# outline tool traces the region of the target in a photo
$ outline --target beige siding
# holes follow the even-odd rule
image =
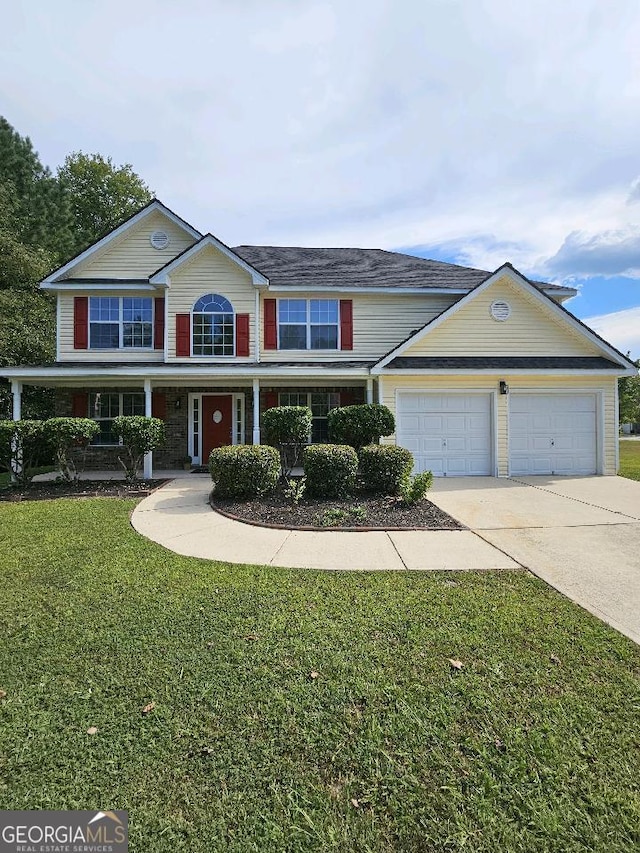
[[[172,273],[168,296],[168,361],[189,363],[189,358],[176,358],[175,351],[176,313],[190,313],[195,302],[203,295],[213,293],[226,297],[232,305],[235,313],[250,314],[250,359],[243,358],[238,361],[253,361],[254,345],[255,288],[251,280],[251,276],[214,247],[208,246]]]
[[[597,440],[603,451],[600,462],[603,475],[613,475],[617,473],[616,450],[618,431],[615,398],[616,379],[612,377],[576,376],[561,377],[538,375],[525,376],[505,373],[501,378],[508,382],[511,393],[530,391],[553,393],[561,391],[568,393],[595,393],[598,399],[597,413]],[[397,374],[382,377],[382,402],[396,414],[397,392],[401,390],[416,390],[441,392],[448,391],[460,393],[483,390],[494,393],[497,406],[494,444],[497,448],[497,468],[499,476],[508,476],[509,441],[508,428],[508,395],[498,395],[498,381],[492,377],[458,375],[426,376],[402,376]],[[395,443],[394,435],[383,440],[387,443]],[[604,442],[600,439],[604,430]]]
[[[86,291],[75,294],[62,293],[58,294],[58,314],[59,318],[58,333],[59,361],[96,362],[141,362],[157,363],[163,361],[163,350],[147,349],[143,350],[127,349],[106,350],[102,349],[96,350],[74,350],[74,296],[137,297],[151,297],[164,295],[163,289],[155,293],[151,292],[121,291],[102,291],[90,294]]]
[[[264,351],[264,325],[261,320],[260,327],[261,358],[266,361],[281,361],[283,357],[293,360],[316,361],[379,358],[395,346],[399,345],[412,331],[420,328],[456,301],[454,296],[421,294],[411,295],[373,294],[351,294],[342,296],[353,300],[353,350],[349,351]],[[330,298],[330,294],[310,294],[302,292],[287,294],[285,298],[297,299],[312,298]],[[283,298],[283,294],[267,294],[261,294],[261,317],[263,313],[262,304],[264,298]]]
[[[103,249],[75,267],[67,273],[67,278],[104,278],[137,279],[147,278],[157,270],[193,244],[195,240],[183,229],[159,211],[155,211],[140,222],[111,242]],[[151,246],[149,238],[154,230],[166,231],[171,241],[166,249],[156,250]]]
[[[523,355],[548,355],[579,356],[602,355],[599,349],[557,316],[552,306],[540,303],[536,298],[513,283],[507,278],[502,278],[471,300],[402,354],[406,356],[435,355],[442,356]],[[490,305],[495,300],[506,300],[511,308],[511,316],[504,322],[495,321],[490,315]]]

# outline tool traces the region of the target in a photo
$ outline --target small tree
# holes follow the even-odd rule
[[[268,442],[277,446],[280,452],[282,473],[285,478],[289,476],[301,454],[302,447],[308,443],[312,424],[312,412],[308,407],[286,406],[269,408],[263,415],[263,427]]]
[[[640,422],[640,375],[622,377],[618,380],[619,398],[619,417],[620,423],[636,423]],[[640,366],[640,359],[635,365]]]
[[[99,431],[99,426],[94,420],[84,418],[59,417],[46,420],[43,425],[43,435],[53,449],[60,476],[63,480],[70,482],[77,479],[77,470],[71,453],[74,448],[86,447]]]
[[[164,443],[165,439],[165,431],[164,422],[157,418],[141,416],[118,416],[113,421],[113,432],[122,439],[125,458],[118,457],[125,471],[126,479],[130,482],[137,479],[137,471],[141,466],[146,453],[151,452]]]
[[[391,435],[395,428],[395,420],[393,414],[386,406],[378,404],[363,404],[332,409],[328,414],[328,431],[330,441],[339,444],[347,444],[358,450],[366,445],[379,443],[381,437]]]
[[[39,420],[1,420],[0,425],[0,466],[10,472],[14,480],[21,485],[25,485],[31,481],[35,468],[43,454],[43,422]]]

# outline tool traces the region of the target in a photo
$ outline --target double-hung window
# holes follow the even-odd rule
[[[278,318],[279,350],[337,350],[339,346],[339,300],[325,299],[279,299],[278,304]]]
[[[234,356],[234,313],[232,305],[225,297],[215,294],[207,294],[199,299],[195,304],[193,310],[193,354],[201,356]]]
[[[322,443],[328,441],[328,424],[327,417],[329,410],[340,406],[340,397],[338,393],[328,392],[280,392],[279,397],[279,406],[301,406],[310,407],[312,414],[312,426],[310,438],[311,443]]]
[[[115,417],[122,415],[145,415],[145,393],[133,392],[135,393],[98,392],[89,394],[89,409],[88,416],[98,423],[100,431],[90,443],[94,445],[116,445],[120,443],[118,438],[113,432],[113,421]]]
[[[153,302],[152,298],[128,297],[89,297],[89,349],[151,348],[153,343]]]

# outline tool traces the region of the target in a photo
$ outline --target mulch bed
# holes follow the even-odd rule
[[[296,507],[278,491],[270,495],[247,500],[217,498],[212,494],[209,502],[213,509],[232,518],[259,526],[293,529],[320,530],[398,530],[415,529],[447,530],[466,529],[461,524],[427,499],[410,506],[403,505],[399,499],[387,496],[357,494],[348,500],[327,500],[303,499]]]
[[[139,480],[134,483],[118,480],[98,480],[94,481],[82,480],[73,483],[50,481],[32,483],[26,486],[8,486],[0,490],[0,501],[24,501],[45,500],[59,498],[83,498],[106,497],[133,498],[146,497],[153,491],[166,483],[168,479],[155,479],[151,480]]]

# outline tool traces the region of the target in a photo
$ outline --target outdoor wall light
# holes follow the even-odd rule
[[[177,410],[181,409],[181,398],[179,397],[177,397],[174,405],[175,410]]]
[[[509,392],[509,386],[506,381],[502,380],[500,380],[499,385],[499,391],[500,395],[507,395]]]

